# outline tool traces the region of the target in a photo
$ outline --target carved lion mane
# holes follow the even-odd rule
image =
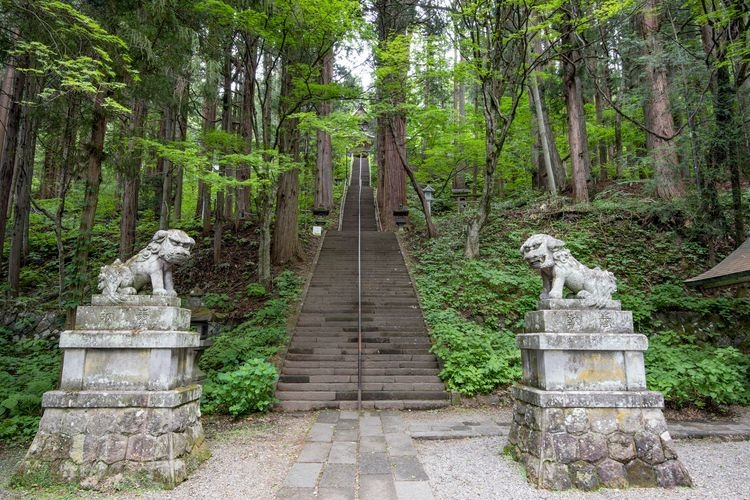
[[[567,288],[576,294],[576,298],[583,299],[589,306],[598,306],[611,299],[611,295],[616,291],[616,282],[613,274],[598,267],[591,269],[579,262],[565,246],[565,242],[545,234],[537,234],[530,237],[525,241],[520,250],[523,257],[530,267],[540,270],[543,283],[543,288],[540,299],[563,299],[563,289]]]
[[[122,301],[122,297],[135,294],[150,282],[154,295],[175,296],[172,273],[174,266],[184,263],[190,256],[190,250],[196,242],[181,230],[171,229],[157,231],[148,245],[137,254],[129,259],[124,263],[117,259],[112,264],[104,266],[100,270],[98,287],[111,302],[118,303]]]

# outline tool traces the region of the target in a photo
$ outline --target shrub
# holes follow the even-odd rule
[[[30,338],[13,341],[4,336],[0,338],[0,440],[26,441],[33,437],[36,431],[41,413],[41,399],[44,392],[54,389],[59,376],[61,356],[57,346],[57,338],[36,339]]]
[[[224,412],[237,416],[254,411],[266,412],[276,402],[274,395],[275,383],[278,377],[276,369],[273,365],[262,359],[255,358],[249,360],[233,371],[219,373],[209,379],[204,387],[202,407],[206,413]]]
[[[237,367],[246,360],[253,358],[270,358],[278,352],[286,338],[286,328],[282,326],[258,326],[252,321],[248,321],[229,331],[215,338],[213,345],[206,350],[199,361],[200,368],[205,371],[224,371]]]
[[[227,294],[223,293],[207,293],[203,296],[202,300],[204,304],[207,308],[214,309],[222,311],[228,311],[231,307],[231,299]]]
[[[258,283],[249,283],[246,289],[246,294],[247,292],[248,297],[255,298],[261,298],[265,296],[267,292],[265,288],[262,284]]]
[[[690,338],[680,338],[673,332],[665,332],[660,335],[652,337],[649,348],[645,355],[647,382],[650,389],[663,393],[666,401],[677,408],[693,404],[700,408],[708,407],[713,408],[729,404],[750,404],[750,357],[731,347],[718,347],[694,344]]]
[[[449,390],[468,395],[490,392],[498,386],[510,384],[521,376],[520,350],[515,346],[515,336],[511,333],[503,331],[495,331],[459,317],[452,309],[439,311],[432,311],[426,315],[434,341],[432,351],[441,359],[443,366],[440,375]]]

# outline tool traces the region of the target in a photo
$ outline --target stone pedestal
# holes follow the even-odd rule
[[[42,404],[44,411],[38,432],[19,469],[18,474],[50,473],[51,479],[77,482],[86,487],[95,487],[101,483],[113,483],[125,478],[137,482],[155,482],[171,487],[185,479],[190,469],[207,456],[200,417],[200,386],[192,384],[194,349],[199,346],[199,334],[190,331],[190,310],[181,308],[178,297],[129,296],[120,305],[108,305],[102,296],[93,296],[91,306],[78,307],[75,329],[61,333],[60,346],[64,353],[60,390],[45,392]]]
[[[511,389],[514,399],[514,416],[506,449],[526,467],[529,481],[538,487],[557,490],[575,488],[590,490],[598,487],[623,488],[631,486],[648,487],[691,486],[688,473],[675,454],[662,412],[663,396],[646,388],[643,354],[649,343],[644,335],[633,333],[632,312],[620,310],[619,301],[609,301],[600,309],[585,308],[577,299],[550,299],[540,301],[538,310],[526,314],[526,333],[517,336],[517,343],[522,352],[523,379]]]

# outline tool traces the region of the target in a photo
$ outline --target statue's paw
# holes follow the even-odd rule
[[[167,296],[168,294],[168,293],[165,289],[161,288],[157,289],[154,289],[152,293],[152,295]]]
[[[125,295],[133,295],[137,294],[137,292],[135,288],[131,287],[126,287],[124,288],[118,289],[118,294]]]
[[[540,295],[540,299],[543,300],[549,299],[549,293],[547,292],[542,292]]]
[[[176,297],[177,295],[176,291],[172,290],[169,290],[165,291],[164,295],[170,297]]]
[[[563,298],[562,293],[558,292],[551,292],[548,294],[548,298],[553,299],[561,299]]]

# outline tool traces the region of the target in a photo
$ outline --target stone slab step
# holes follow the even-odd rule
[[[366,369],[371,368],[384,369],[407,368],[437,368],[437,360],[418,360],[398,361],[373,359],[373,357],[369,357],[364,360],[363,367]],[[284,372],[288,368],[323,368],[337,363],[330,361],[314,360],[310,361],[306,360],[297,360],[287,359],[284,363],[283,368]],[[349,361],[339,361],[341,367],[346,367],[347,364],[352,365],[356,368],[356,357]]]
[[[352,375],[286,375],[282,374],[279,379],[279,383],[309,383],[313,384],[324,383],[341,383],[352,382],[356,383],[358,378],[356,374]],[[402,375],[398,376],[390,375],[374,376],[376,375],[363,374],[363,381],[370,383],[422,383],[443,384],[437,375]]]
[[[450,405],[449,400],[383,400],[381,401],[362,401],[362,408],[366,410],[402,410],[406,409],[417,410],[424,410],[444,408]],[[278,411],[289,412],[309,411],[323,409],[330,409],[353,410],[357,409],[357,401],[291,401],[283,401],[273,408]]]
[[[333,391],[337,393],[355,391],[357,390],[357,381],[352,382],[300,383],[279,382],[277,386],[277,393],[303,391],[307,392],[312,391],[318,391],[322,392]],[[441,383],[428,383],[418,382],[414,383],[402,382],[379,382],[363,381],[362,387],[363,391],[409,391],[444,392],[444,385]]]
[[[356,401],[358,395],[356,390],[346,391],[277,391],[276,396],[278,400],[305,401]],[[366,391],[362,390],[362,400],[368,400],[372,401],[379,400],[449,400],[449,395],[443,391],[392,391],[388,390],[380,391]]]
[[[369,356],[364,356],[365,363],[380,363],[385,361],[390,362],[435,362],[435,356],[429,353],[419,354],[393,354],[377,353]],[[335,362],[339,361],[348,362],[356,362],[358,358],[358,354],[316,354],[294,353],[289,352],[285,360],[292,362],[295,361],[312,361]]]
[[[349,355],[358,355],[359,353],[356,343],[351,343],[346,347],[301,347],[296,345],[291,347],[287,351],[289,355],[330,355],[334,356]],[[362,352],[364,356],[373,355],[406,355],[415,356],[425,355],[426,350],[423,345],[410,348],[384,347],[388,345],[386,343],[383,347],[371,347],[363,346]]]
[[[320,375],[357,375],[357,369],[356,365],[345,367],[334,367],[329,365],[325,367],[307,367],[285,366],[282,370],[282,375],[307,375],[311,376]],[[392,368],[385,368],[367,367],[363,376],[394,376],[417,375],[437,375],[439,371],[437,367],[430,367],[424,368],[418,367]]]

